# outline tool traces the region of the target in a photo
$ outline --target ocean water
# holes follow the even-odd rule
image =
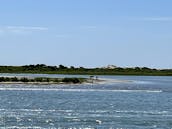
[[[89,85],[88,84],[78,85],[8,85],[0,85],[0,128],[19,129],[17,128],[26,129],[48,129],[97,129],[172,129],[172,77],[168,77],[136,76],[99,76],[99,78],[111,80],[115,79],[120,80],[128,80],[123,82],[119,82],[107,81],[106,83]],[[65,75],[49,75],[15,74],[5,74],[5,76],[31,76],[62,77]],[[76,76],[78,75],[70,75],[70,77]],[[81,76],[85,78],[89,76]]]

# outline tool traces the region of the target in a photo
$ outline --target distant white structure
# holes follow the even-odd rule
[[[104,67],[101,68],[106,69],[114,69],[118,67],[114,65],[108,65]]]

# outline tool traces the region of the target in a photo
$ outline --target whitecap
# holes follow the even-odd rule
[[[1,129],[26,129],[30,128],[35,129],[46,129],[39,126],[4,126],[6,127],[1,127]]]
[[[155,93],[160,93],[164,91],[160,90],[111,90],[101,89],[103,90],[99,89],[63,89],[49,88],[50,89],[46,88],[0,88],[0,90],[4,91],[2,90],[9,91],[7,90],[12,91],[63,91],[67,92],[65,91],[72,92],[140,92]]]
[[[169,113],[168,111],[144,111],[130,110],[114,110],[114,112],[119,113],[131,113],[142,114],[146,114],[159,115],[163,115],[164,114],[165,115]]]
[[[78,119],[71,119],[76,122],[80,122],[82,120]]]
[[[100,120],[96,120],[96,123],[101,124],[102,124],[102,121]]]

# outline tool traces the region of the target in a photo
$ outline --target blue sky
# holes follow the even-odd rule
[[[41,63],[49,65],[57,65],[62,64],[68,66],[100,67],[110,64],[125,67],[136,67],[134,66],[157,68],[172,68],[172,62],[171,58],[172,52],[172,0],[84,0],[7,0],[0,0],[0,50],[0,65],[15,65],[36,64]]]

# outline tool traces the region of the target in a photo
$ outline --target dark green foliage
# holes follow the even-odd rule
[[[6,77],[5,80],[6,82],[11,81],[11,78]]]
[[[12,78],[8,77],[0,77],[0,82],[6,82],[13,81],[14,83],[14,80],[18,79],[16,77]]]
[[[0,82],[25,82],[23,83],[30,82],[46,82],[59,83],[63,82],[64,83],[72,83],[76,84],[77,83],[81,83],[87,80],[83,78],[48,78],[40,77],[31,79],[24,77],[20,78],[14,77],[0,77]]]
[[[0,77],[0,82],[4,82],[5,80],[5,78],[4,77]]]
[[[55,77],[54,82],[60,82],[60,81],[57,77],[56,79]]]
[[[14,78],[10,78],[9,82],[11,80],[13,82],[18,82],[19,81],[17,77],[12,77]],[[8,81],[8,80],[7,79],[7,81]]]
[[[75,67],[73,66],[71,66],[70,69],[75,69]]]
[[[35,82],[35,79],[31,79],[28,81],[32,82]]]
[[[35,81],[38,82],[43,82],[43,78],[35,78]]]
[[[65,78],[61,80],[63,81],[61,82],[70,83],[80,83],[80,80],[77,78]]]
[[[59,69],[66,69],[68,68],[62,65],[59,65]]]
[[[50,79],[48,78],[45,79],[46,82],[50,82]]]
[[[22,82],[29,82],[29,79],[24,77],[19,80]]]
[[[86,68],[82,67],[76,68],[73,66],[72,66],[69,68],[65,66],[61,65],[57,66],[48,66],[44,64],[36,64],[38,65],[34,65],[16,66],[0,66],[0,73],[39,73],[56,74],[79,74],[96,75],[161,75],[168,76],[166,75],[172,76],[172,69],[165,69],[161,70],[157,69],[152,69],[145,67],[126,68],[122,68],[120,67],[113,69],[95,68]],[[1,81],[4,79],[2,78],[0,80]]]

